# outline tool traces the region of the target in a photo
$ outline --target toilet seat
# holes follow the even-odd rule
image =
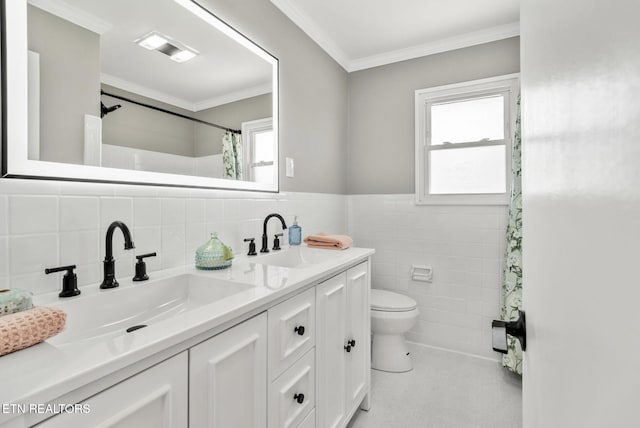
[[[417,304],[415,300],[407,296],[389,291],[377,289],[371,289],[371,310],[375,311],[392,312],[406,312],[414,310],[416,308]]]

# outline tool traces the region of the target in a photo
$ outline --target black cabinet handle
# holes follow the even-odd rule
[[[297,403],[302,404],[304,402],[304,398],[305,398],[304,394],[300,393],[301,394],[295,394],[293,399],[297,401]]]
[[[294,328],[294,330],[298,335],[303,336],[305,333],[305,327],[303,326],[298,326]]]
[[[355,348],[356,344],[356,341],[353,339],[348,341],[348,345],[349,345],[353,348]]]
[[[344,349],[347,351],[345,352],[351,352],[351,348],[352,348],[350,344],[349,344],[345,346],[344,345]]]

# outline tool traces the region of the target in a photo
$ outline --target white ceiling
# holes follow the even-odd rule
[[[353,71],[506,38],[519,35],[519,0],[347,0],[270,0],[284,13],[348,71]]]
[[[272,82],[272,65],[172,0],[137,1],[121,0],[28,0],[31,4],[99,34],[100,38],[102,82],[126,90],[193,111],[197,111],[248,97],[271,92]],[[199,52],[198,57],[183,63],[176,63],[164,54],[142,48],[133,42],[151,31],[157,31]]]

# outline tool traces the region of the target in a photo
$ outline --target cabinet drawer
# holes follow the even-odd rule
[[[316,426],[316,411],[314,408],[311,412],[303,421],[298,427],[299,428],[315,428]]]
[[[315,406],[315,349],[312,349],[270,385],[269,390],[269,428],[297,428]]]
[[[273,380],[282,374],[296,360],[315,345],[315,289],[310,289],[268,310],[268,325],[269,379]]]

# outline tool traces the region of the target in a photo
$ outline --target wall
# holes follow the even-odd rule
[[[629,427],[638,425],[637,405],[640,381],[637,358],[640,348],[638,321],[638,243],[640,239],[640,145],[640,58],[638,17],[640,5],[637,1],[541,0],[522,2],[521,19],[522,43],[523,180],[524,306],[527,316],[527,351],[524,355],[523,398],[524,428],[563,427]]]
[[[359,71],[350,74],[348,83],[349,97],[348,163],[347,188],[349,194],[375,194],[412,193],[414,189],[414,152],[415,148],[414,107],[414,90],[519,72],[519,37],[508,39]]]
[[[184,156],[193,156],[195,140],[195,123],[178,117],[104,95],[100,98],[107,107],[119,104],[123,106],[119,109],[108,114],[102,119],[103,137],[103,143]],[[136,101],[185,115],[192,115],[193,112],[164,103],[108,85],[102,84],[101,88],[105,91],[112,94],[126,97]]]
[[[265,94],[225,104],[198,112],[193,116],[200,119],[234,129],[241,129],[242,122],[272,117],[272,98],[271,94]],[[212,127],[200,124],[196,124],[195,145],[194,152],[196,156],[204,156],[222,153],[222,138],[225,131]]]
[[[417,324],[407,335],[408,339],[420,343],[496,359],[498,354],[491,350],[491,320],[499,318],[500,293],[506,224],[506,208],[502,206],[415,206],[413,194],[393,195],[350,195],[348,199],[348,229],[358,246],[377,248],[372,265],[372,287],[396,290],[417,300],[420,315]],[[429,283],[412,281],[410,277],[411,264],[431,266],[434,271],[433,282]]]
[[[279,161],[282,166],[287,156],[295,159],[295,178],[286,178],[284,167],[280,169],[280,186],[282,190],[346,194],[347,148],[347,73],[268,0],[203,0],[198,3],[217,11],[218,16],[254,41],[279,59],[280,134]],[[322,174],[322,179],[318,180],[318,172],[330,172]]]
[[[84,160],[84,114],[99,115],[100,66],[99,35],[61,19],[35,7],[28,6],[28,17],[30,25],[28,29],[29,49],[40,54],[40,67],[41,73],[40,92],[40,160],[82,164]],[[63,101],[65,108],[60,108]]]
[[[181,189],[138,186],[0,179],[0,288],[16,287],[39,293],[58,290],[61,285],[61,274],[45,275],[44,268],[72,264],[77,264],[78,282],[80,286],[101,281],[106,229],[113,220],[122,220],[130,227],[136,248],[132,251],[124,251],[122,234],[118,231],[114,234],[114,256],[116,260],[116,275],[123,278],[134,276],[134,255],[157,250],[158,257],[148,259],[148,269],[153,277],[154,271],[193,263],[196,248],[207,241],[211,232],[217,231],[222,241],[231,246],[236,254],[245,253],[248,247],[242,240],[248,237],[255,237],[258,244],[262,231],[262,223],[267,213],[278,212],[284,216],[288,224],[292,224],[294,215],[298,215],[304,232],[327,230],[344,233],[346,229],[346,197],[342,195],[299,193],[264,194],[260,193]],[[276,222],[271,222],[269,236],[278,232]]]

